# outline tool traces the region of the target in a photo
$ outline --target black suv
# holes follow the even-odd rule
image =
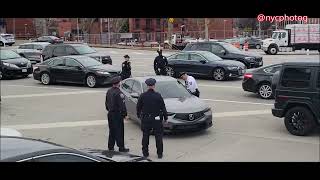
[[[54,44],[46,46],[44,50],[42,52],[42,58],[44,61],[50,58],[55,57],[65,56],[72,55],[82,55],[91,57],[99,61],[104,64],[112,64],[112,60],[110,56],[103,53],[100,53],[95,50],[84,43],[74,43],[66,44],[68,43],[64,43],[62,44]]]
[[[281,71],[279,77],[278,84],[276,88],[274,109],[273,107],[272,112],[273,115],[280,118],[284,117],[284,122],[287,129],[291,134],[301,136],[311,133],[313,129],[319,125],[320,119],[320,62],[291,62],[289,63],[284,63]]]
[[[240,50],[231,44],[226,42],[220,41],[209,41],[205,42],[201,42],[191,43],[187,44],[183,51],[209,51],[223,59],[240,61],[241,62],[245,65],[247,69],[260,67],[263,66],[263,62],[262,57],[257,55],[253,54],[243,51]]]

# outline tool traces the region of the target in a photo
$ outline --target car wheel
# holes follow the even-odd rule
[[[256,46],[256,49],[260,49],[261,47],[260,43],[259,45],[258,43]]]
[[[275,46],[270,46],[268,49],[268,53],[272,55],[273,55],[277,54],[278,50],[277,49]]]
[[[168,67],[170,66],[166,67],[166,71],[168,76],[175,77],[175,73],[173,67]]]
[[[271,85],[267,83],[262,83],[264,84],[259,85],[258,89],[258,93],[260,97],[260,98],[265,99],[269,99],[273,97],[273,93]]]
[[[0,46],[4,46],[3,42],[0,41]]]
[[[92,88],[96,87],[96,83],[97,84],[95,75],[91,74],[87,76],[86,79],[86,85],[91,88]]]
[[[213,75],[214,80],[218,81],[222,81],[225,80],[226,77],[224,69],[220,68],[216,68],[215,70],[214,68]]]
[[[45,72],[43,73],[42,73],[40,77],[41,77],[41,83],[45,85],[49,85],[51,83],[51,79],[49,73]]]
[[[299,107],[294,107],[288,110],[285,116],[284,122],[287,129],[291,134],[299,136],[304,136],[312,132],[316,125],[315,119],[311,112],[307,108],[298,106]]]
[[[29,75],[30,74],[26,75],[23,75],[23,78],[27,78]]]

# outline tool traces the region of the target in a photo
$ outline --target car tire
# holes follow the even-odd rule
[[[40,76],[40,80],[42,84],[47,85],[51,84],[51,77],[49,73],[47,72],[43,72]]]
[[[94,74],[91,74],[87,75],[87,76],[85,80],[86,85],[91,88],[93,88],[97,86],[97,80],[95,75]]]
[[[217,68],[213,70],[212,76],[214,80],[218,81],[222,81],[226,79],[226,74],[224,69],[222,68]]]
[[[285,116],[284,122],[287,130],[292,134],[298,136],[303,136],[307,135],[312,132],[312,131],[316,126],[315,118],[314,117],[311,111],[304,107],[300,106],[296,106],[288,110]]]
[[[257,44],[255,48],[257,49],[261,49],[261,45],[259,44]]]
[[[4,46],[4,44],[1,40],[0,42],[0,46]]]
[[[276,46],[270,46],[268,49],[268,53],[272,55],[276,55],[278,52],[278,50]]]
[[[23,78],[27,78],[29,75],[30,74],[26,75],[23,75]]]
[[[273,94],[275,93],[273,93],[271,85],[268,83],[263,83],[259,85],[257,91],[260,98],[265,99],[269,99],[273,98]]]
[[[176,75],[176,74],[173,67],[168,66],[167,68],[166,66],[166,71],[168,76],[175,77]]]

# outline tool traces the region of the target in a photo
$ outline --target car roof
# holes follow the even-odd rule
[[[126,80],[133,79],[131,80],[136,80],[142,83],[144,83],[147,79],[152,78],[153,78],[158,82],[174,81],[176,81],[178,80],[174,78],[169,76],[142,76],[144,77],[140,76],[142,77],[137,77],[129,78]]]
[[[25,45],[35,44],[44,45],[48,45],[51,43],[47,42],[30,42],[26,43],[23,43],[18,46]]]
[[[58,44],[51,44],[49,45],[50,47],[55,46],[68,46],[66,45],[73,46],[79,46],[84,45],[88,46],[88,44],[86,43],[60,43]]]
[[[284,62],[283,65],[288,66],[302,66],[300,67],[309,66],[320,66],[320,62],[319,59],[317,59],[313,60],[300,61],[296,62]]]
[[[36,152],[43,151],[58,149],[70,150],[72,148],[67,148],[61,145],[56,144],[49,142],[41,140],[33,139],[29,138],[17,137],[1,136],[0,138],[1,144],[0,148],[1,152],[1,160],[3,159],[12,158],[14,157]]]
[[[195,50],[197,51],[181,51],[174,54],[185,53],[197,53],[201,54],[206,53],[212,53],[208,51],[203,51],[197,50],[199,51]]]

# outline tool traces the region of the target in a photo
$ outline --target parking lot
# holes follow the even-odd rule
[[[219,82],[208,79],[197,79],[202,98],[213,109],[213,127],[203,132],[174,135],[168,135],[164,137],[164,159],[157,160],[154,138],[150,138],[150,158],[155,161],[291,161],[319,161],[320,153],[320,144],[319,131],[309,136],[301,137],[290,135],[284,125],[283,120],[272,116],[271,111],[274,100],[261,100],[257,95],[243,91],[241,85],[242,79],[238,78],[230,81]],[[78,85],[54,85],[44,86],[30,76],[25,79],[1,80],[1,127],[10,127],[21,131],[24,136],[51,141],[78,149],[85,148],[91,148],[106,149],[108,132],[105,105],[105,93],[109,87],[90,88]],[[124,55],[128,54],[131,58],[133,76],[139,76],[154,75],[153,68],[153,61],[157,51],[121,49],[95,48],[99,51],[108,52],[113,60],[113,64],[120,67]],[[291,53],[279,53],[279,55],[265,55],[263,51],[255,50],[248,50],[256,53],[261,54],[265,65],[290,61],[311,60],[320,61],[319,52],[312,52],[308,55],[303,51]],[[142,133],[138,124],[128,120],[125,124],[125,142],[130,149],[130,153],[141,155],[141,145]],[[164,55],[173,54],[164,50]]]

